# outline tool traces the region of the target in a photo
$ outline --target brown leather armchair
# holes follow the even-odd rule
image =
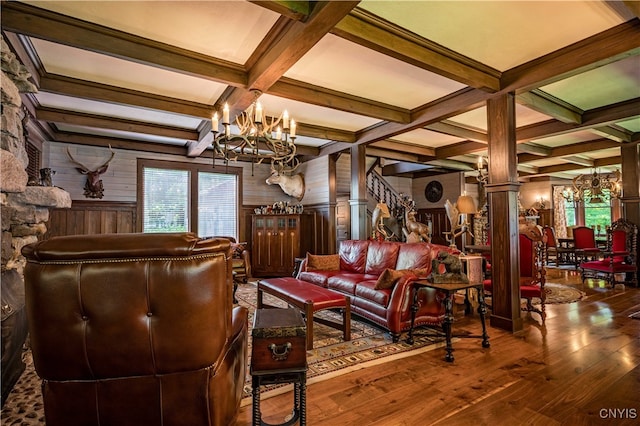
[[[231,242],[232,256],[232,262],[234,281],[236,282],[246,283],[251,276],[251,264],[249,251],[246,249],[247,243],[237,243],[235,238],[230,236],[215,236],[214,238],[223,238],[228,240]]]
[[[47,426],[64,425],[229,425],[235,422],[244,386],[247,361],[248,325],[247,308],[233,307],[230,246],[228,240],[216,239],[202,240],[192,233],[170,234],[111,234],[58,237],[27,246],[22,250],[28,262],[25,268],[26,304],[34,365],[37,373],[43,380],[43,397]]]

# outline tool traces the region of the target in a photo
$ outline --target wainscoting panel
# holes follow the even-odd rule
[[[54,236],[102,234],[109,233],[127,233],[136,232],[136,203],[117,202],[73,201],[71,209],[51,209],[46,233],[43,239],[47,239]]]

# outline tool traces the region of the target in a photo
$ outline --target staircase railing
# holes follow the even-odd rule
[[[385,203],[388,207],[392,214],[396,215],[404,210],[400,203],[401,196],[379,173],[372,169],[367,175],[367,188],[368,192],[377,203]]]

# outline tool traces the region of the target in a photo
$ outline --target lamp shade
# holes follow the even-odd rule
[[[456,205],[457,208],[460,214],[467,214],[476,213],[476,208],[475,203],[472,197],[468,195],[461,195],[458,199]]]

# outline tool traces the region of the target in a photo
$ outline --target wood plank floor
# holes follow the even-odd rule
[[[602,280],[588,280],[583,286],[576,272],[549,268],[548,281],[573,285],[585,292],[587,296],[579,303],[548,305],[546,323],[541,325],[539,315],[525,313],[525,329],[515,335],[489,326],[491,347],[483,350],[480,339],[461,339],[454,343],[454,363],[445,363],[443,348],[347,374],[307,386],[307,417],[309,425],[479,425],[498,424],[523,425],[640,425],[640,320],[629,319],[629,315],[640,310],[640,289],[606,289]],[[293,396],[289,393],[262,401],[263,421],[280,424],[291,409]],[[455,319],[454,332],[480,333],[479,321],[476,315]],[[251,405],[241,408],[237,425],[251,425]]]

